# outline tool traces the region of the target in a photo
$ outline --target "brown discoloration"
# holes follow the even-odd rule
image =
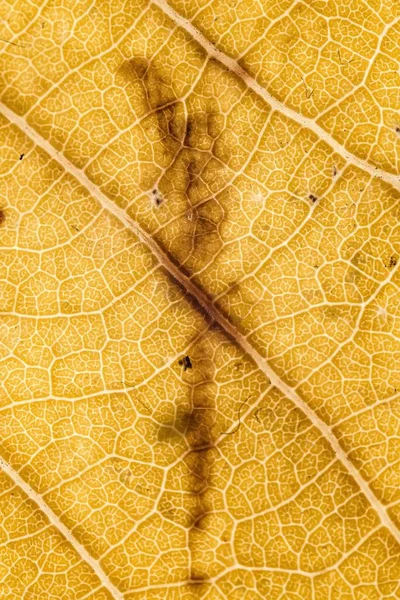
[[[229,140],[223,139],[226,117],[220,111],[218,100],[212,97],[199,98],[194,94],[183,99],[176,96],[177,87],[172,80],[172,71],[156,60],[151,62],[144,57],[133,57],[122,64],[118,71],[119,83],[135,86],[135,98],[142,98],[142,109],[138,113],[143,115],[141,125],[154,147],[154,158],[162,170],[160,179],[154,183],[160,191],[162,199],[152,198],[154,210],[161,206],[161,214],[174,223],[175,236],[165,236],[162,231],[154,237],[165,253],[189,276],[210,262],[221,247],[221,226],[227,215],[216,197],[219,188],[225,188],[227,181],[234,176],[225,166],[230,160]]]
[[[1,227],[4,223],[6,219],[6,215],[4,209],[0,209],[0,225]]]
[[[205,576],[201,574],[191,573],[191,576],[189,581],[189,585],[196,586],[203,586],[206,579],[206,577]]]
[[[156,109],[154,112],[161,137],[161,142],[167,146],[171,145],[171,142],[177,142],[173,146],[181,145],[181,141],[183,128],[183,122],[179,112],[179,107],[178,103],[172,103]]]
[[[144,57],[136,57],[129,60],[124,61],[120,66],[117,73],[120,73],[128,79],[136,78],[143,79],[148,69],[150,64],[148,60]]]
[[[151,198],[153,203],[155,207],[160,207],[163,203],[164,200],[162,195],[158,189],[156,188],[152,190],[151,194]]]
[[[195,120],[189,115],[186,122],[185,136],[184,139],[184,146],[191,149],[192,145],[191,136],[192,136],[195,124]]]
[[[182,103],[175,97],[172,84],[155,64],[142,57],[135,57],[122,63],[117,73],[128,85],[140,82],[142,90],[142,98],[144,106],[144,112],[150,120],[146,127],[152,128],[155,119],[159,135],[159,140],[167,154],[173,159],[180,150],[184,138],[186,125],[182,108]]]
[[[199,536],[204,535],[207,527],[207,517],[213,513],[214,476],[215,462],[219,454],[215,444],[220,428],[217,423],[218,414],[216,407],[218,388],[215,384],[215,368],[212,358],[213,352],[207,341],[195,341],[185,356],[189,356],[193,367],[185,371],[177,364],[177,374],[185,383],[185,398],[180,397],[175,407],[174,416],[160,424],[158,437],[163,442],[174,446],[182,452],[174,487],[181,485],[181,492],[169,497],[167,492],[165,503],[161,503],[163,515],[187,528],[189,549],[192,557],[188,581],[195,586],[207,581],[208,575],[196,567],[196,559],[193,559],[198,548]]]
[[[184,370],[185,371],[192,368],[192,364],[189,356],[187,355],[181,359],[179,360],[179,364],[183,366]]]
[[[118,73],[129,83],[137,80],[141,80],[144,93],[149,110],[157,109],[176,100],[173,93],[171,85],[166,81],[165,77],[155,65],[143,57],[136,57],[123,62],[119,68]]]
[[[187,158],[189,159],[186,161],[187,167],[187,175],[185,185],[185,192],[189,200],[191,195],[195,190],[196,186],[198,182],[198,178],[201,174],[201,157],[197,157],[191,153]]]
[[[384,263],[386,267],[386,268],[391,269],[397,265],[397,258],[394,256],[390,256],[390,260]]]
[[[211,325],[214,319],[210,315],[206,308],[199,303],[194,296],[190,294],[190,290],[184,286],[181,282],[174,278],[167,269],[163,269],[163,273],[167,279],[169,281],[174,284],[174,288],[184,295],[186,304],[190,305],[191,309],[201,316],[205,324],[212,326]],[[200,364],[200,371],[202,374],[202,380],[213,381],[214,373],[214,367],[208,369],[205,374],[203,364]],[[196,351],[193,355],[191,350],[190,352],[191,360],[194,361],[198,360],[199,355],[197,345],[196,347]],[[195,338],[189,341],[194,343]],[[196,369],[196,375],[198,372]]]
[[[185,480],[184,494],[187,500],[183,503],[185,516],[184,523],[188,529],[188,537],[189,549],[192,553],[196,547],[198,536],[202,532],[206,531],[207,523],[206,517],[214,511],[209,498],[213,487],[213,476],[215,462],[218,452],[214,445],[215,435],[216,409],[212,406],[197,406],[196,402],[205,402],[209,404],[215,401],[214,393],[199,399],[194,391],[193,396],[192,407],[182,410],[178,410],[175,418],[172,423],[164,424],[160,429],[159,439],[170,444],[179,444],[183,436],[189,449],[182,458],[184,466],[183,471]],[[207,577],[192,568],[189,580],[202,581]],[[173,519],[177,516],[173,507],[168,507],[165,516]]]
[[[184,145],[188,148],[197,149],[203,151],[213,153],[215,143],[222,130],[220,119],[211,109],[187,115]]]
[[[162,167],[159,178],[148,191],[154,203],[158,197],[163,197],[159,214],[174,224],[174,237],[156,235],[156,241],[183,272],[191,273],[202,261],[209,262],[214,257],[221,240],[220,229],[226,215],[216,196],[227,180],[228,142],[219,140],[225,126],[225,116],[218,112],[218,102],[210,98],[205,102],[199,98],[182,99],[175,96],[174,87],[169,79],[168,70],[155,62],[151,63],[144,58],[135,58],[124,63],[119,72],[127,85],[134,82],[136,90],[143,99],[141,126],[153,145],[155,158]],[[196,342],[186,352],[191,364],[175,362],[176,373],[185,383],[185,397],[176,399],[168,418],[159,418],[157,436],[158,441],[176,448],[177,453],[185,450],[181,457],[181,475],[173,484],[170,495],[166,493],[159,507],[165,517],[188,527],[189,547],[192,554],[197,547],[199,535],[203,535],[215,505],[213,481],[215,462],[219,453],[214,443],[224,427],[218,426],[216,405],[218,389],[214,382],[215,370],[208,345]],[[201,585],[209,577],[193,567],[189,579],[193,585]],[[180,482],[183,492],[177,491]],[[209,322],[209,316],[204,313],[205,320]],[[196,304],[196,310],[204,311]]]
[[[220,228],[225,218],[225,212],[216,199],[209,181],[218,176],[224,167],[215,157],[215,145],[219,129],[215,122],[214,114],[206,111],[191,113],[187,119],[183,150],[179,154],[166,175],[166,179],[175,182],[186,202],[186,210],[183,216],[182,227],[182,234],[179,238],[179,248],[176,243],[174,255],[179,257],[179,265],[183,263],[189,274],[193,273],[191,266],[195,261],[199,266],[205,262],[209,262],[218,250],[221,241]],[[211,178],[210,171],[214,174]]]
[[[177,408],[174,419],[162,423],[159,428],[158,437],[159,441],[167,441],[172,443],[184,436],[187,442],[190,452],[196,452],[210,449],[212,446],[212,436],[209,428],[214,425],[215,419],[215,409],[207,406],[196,406],[192,407],[186,406],[185,408],[181,407]],[[196,478],[200,473],[196,472]]]

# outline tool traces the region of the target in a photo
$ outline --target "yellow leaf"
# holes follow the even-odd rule
[[[172,599],[373,600],[400,598],[400,334],[399,291],[400,232],[399,3],[291,2],[146,0],[85,1],[0,1],[0,234],[1,238],[0,347],[0,538],[0,598],[7,600],[139,600]]]

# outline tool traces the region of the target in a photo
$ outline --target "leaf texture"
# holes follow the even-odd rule
[[[329,2],[292,3],[140,0],[3,2],[0,38],[0,219],[1,251],[0,353],[0,513],[1,517],[0,598],[32,600],[179,599],[378,600],[400,598],[400,401],[399,284],[400,236],[398,3]]]

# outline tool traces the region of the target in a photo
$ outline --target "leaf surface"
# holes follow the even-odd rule
[[[399,309],[400,209],[398,91],[397,4],[303,4],[136,1],[17,3],[1,3],[0,105],[1,361],[0,427],[2,546],[0,553],[0,598],[71,599],[239,598],[371,600],[400,597]]]

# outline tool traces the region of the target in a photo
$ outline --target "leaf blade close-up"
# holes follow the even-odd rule
[[[397,3],[328,3],[206,2],[155,1],[77,2],[66,0],[33,2],[0,3],[0,112],[1,356],[0,437],[2,548],[0,552],[0,598],[30,600],[55,599],[254,598],[322,600],[400,598],[399,295],[400,138]]]

